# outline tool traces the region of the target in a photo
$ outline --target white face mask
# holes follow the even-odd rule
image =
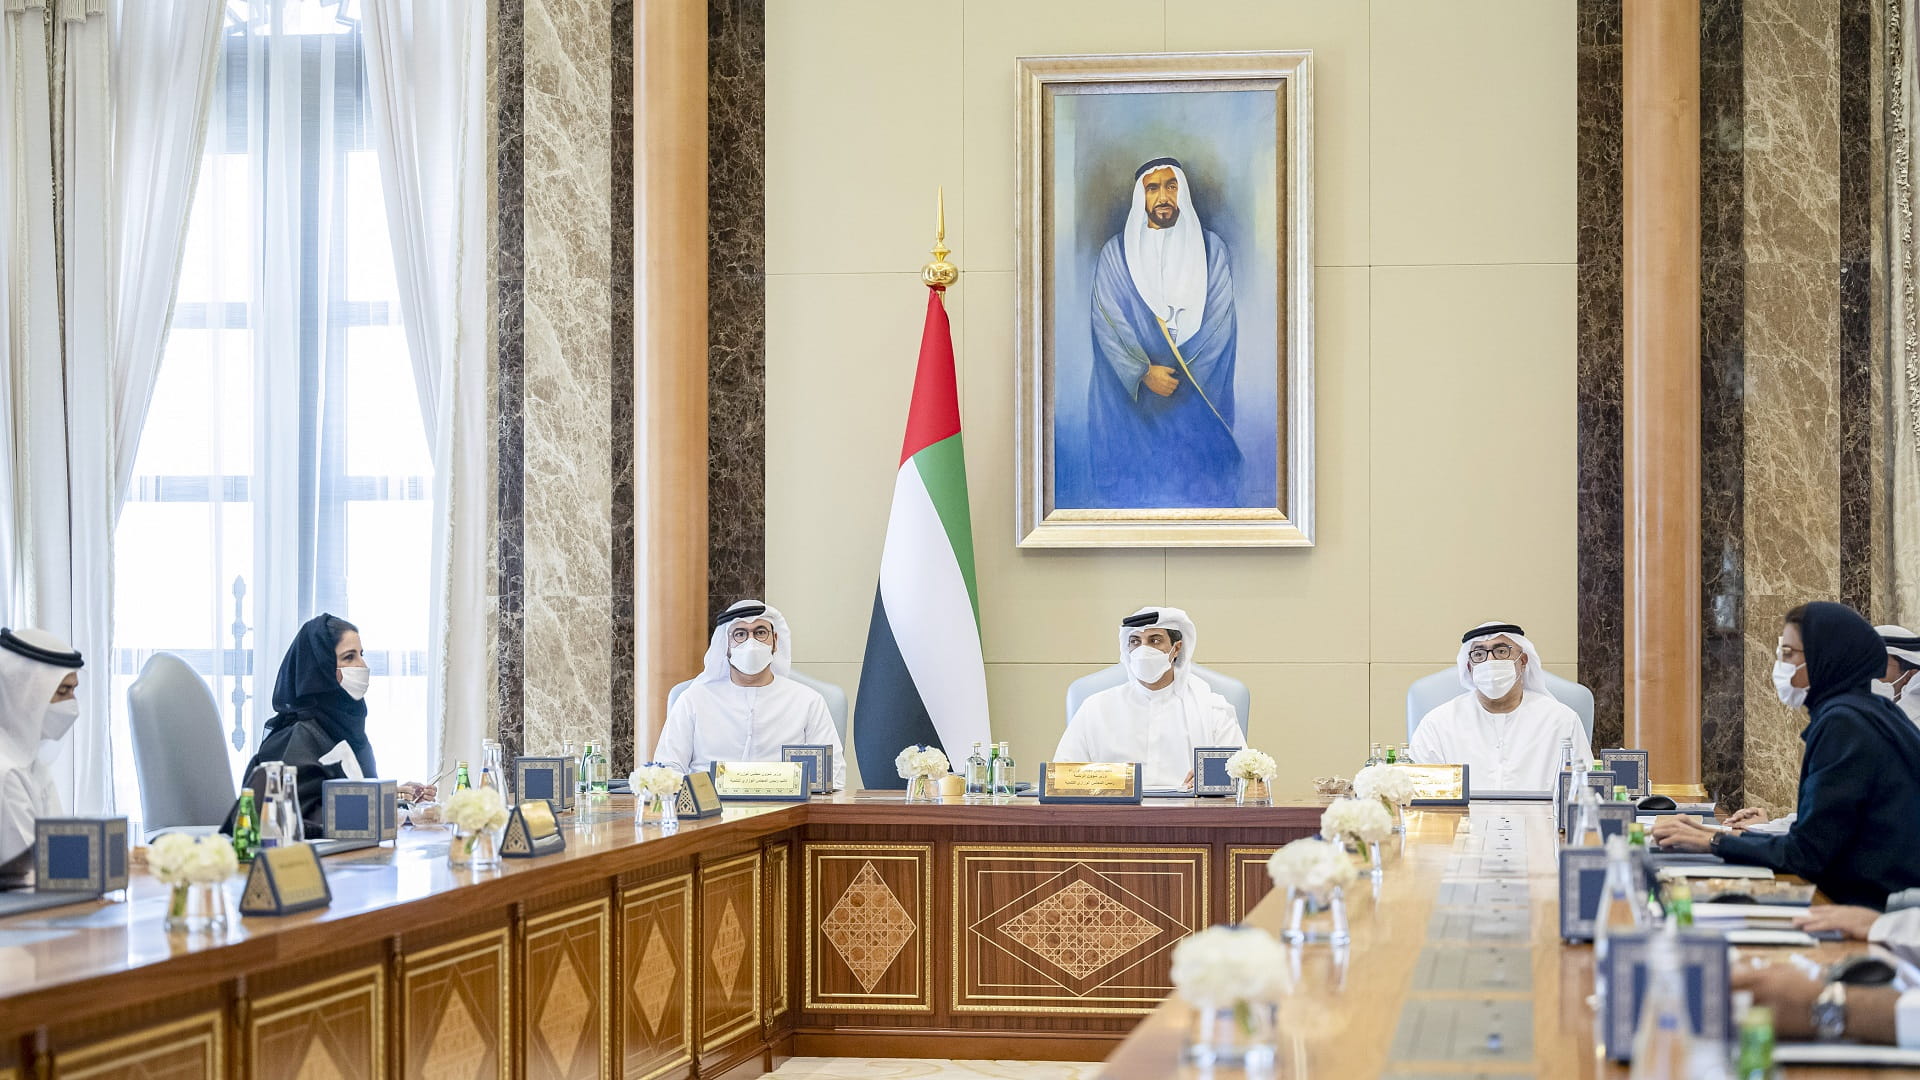
[[[80,703],[76,698],[49,704],[43,716],[41,737],[45,740],[59,740],[73,727],[80,715]]]
[[[1472,679],[1477,690],[1489,700],[1499,700],[1510,692],[1518,680],[1517,661],[1493,659],[1477,664],[1472,671]]]
[[[1783,660],[1776,660],[1772,670],[1772,676],[1777,694],[1781,702],[1791,708],[1798,708],[1804,706],[1810,688],[1792,686],[1791,681],[1802,666],[1789,664]]]
[[[772,661],[773,649],[769,644],[750,638],[746,641],[733,647],[730,656],[730,663],[735,669],[748,676],[757,676],[765,670]]]
[[[1132,648],[1128,655],[1127,664],[1129,672],[1138,680],[1147,684],[1155,683],[1167,675],[1173,666],[1173,660],[1169,655],[1150,645],[1142,644]]]
[[[371,673],[369,667],[357,666],[338,669],[342,689],[352,698],[357,701],[364,699],[370,688]]]
[[[1897,701],[1901,691],[1890,682],[1876,679],[1871,682],[1870,690],[1873,694],[1891,701]]]

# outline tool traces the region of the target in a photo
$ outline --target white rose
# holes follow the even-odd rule
[[[1227,759],[1225,767],[1228,775],[1237,779],[1253,780],[1258,779],[1268,779],[1275,775],[1277,770],[1274,758],[1258,749],[1244,748],[1237,751]]]
[[[1396,806],[1403,805],[1412,799],[1415,792],[1415,783],[1412,776],[1408,771],[1392,765],[1374,765],[1363,768],[1355,777],[1352,785],[1354,794],[1360,798],[1377,799]]]
[[[199,837],[189,857],[185,879],[196,884],[217,884],[233,876],[238,871],[238,859],[231,844],[224,836],[213,835]]]
[[[1285,948],[1264,931],[1250,927],[1215,926],[1183,939],[1173,950],[1171,978],[1182,997],[1192,1003],[1224,1008],[1240,1002],[1264,1002],[1277,1000],[1287,989],[1288,956]]]
[[[1277,889],[1293,888],[1318,896],[1325,896],[1333,887],[1351,884],[1357,877],[1356,867],[1341,846],[1316,838],[1305,838],[1293,842],[1277,850],[1270,858],[1268,864],[1269,875]]]
[[[950,764],[943,750],[933,747],[909,746],[901,751],[895,761],[897,773],[902,779],[910,779],[943,776],[949,771]]]
[[[634,771],[630,777],[630,785],[634,793],[665,797],[677,794],[682,785],[684,775],[669,766],[650,763]]]
[[[1326,808],[1322,818],[1322,833],[1329,839],[1351,838],[1364,843],[1375,843],[1383,841],[1391,834],[1392,820],[1380,800],[1367,798],[1349,798],[1333,802]]]
[[[153,840],[149,845],[147,859],[148,869],[157,880],[169,886],[188,883],[189,879],[186,875],[198,838],[184,833],[167,833]]]
[[[491,786],[457,791],[445,802],[443,818],[464,832],[503,828],[508,818],[508,812],[500,792]]]

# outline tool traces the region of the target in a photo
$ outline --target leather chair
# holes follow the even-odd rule
[[[1080,678],[1071,683],[1066,693],[1066,721],[1070,723],[1073,716],[1088,697],[1100,691],[1122,685],[1131,677],[1121,664],[1114,665]],[[1227,700],[1235,709],[1236,717],[1244,737],[1248,729],[1250,706],[1250,690],[1242,681],[1196,663],[1191,671]]]
[[[1451,666],[1417,680],[1408,689],[1406,700],[1406,718],[1407,740],[1411,742],[1418,725],[1428,712],[1463,692],[1459,682],[1456,667]],[[1549,671],[1542,674],[1552,696],[1575,711],[1584,727],[1590,746],[1593,735],[1595,706],[1592,691],[1580,684],[1560,677]]]
[[[127,692],[133,752],[140,786],[143,826],[149,836],[163,830],[211,830],[219,827],[235,802],[236,791],[218,705],[204,680],[179,656],[164,652],[153,654]]]

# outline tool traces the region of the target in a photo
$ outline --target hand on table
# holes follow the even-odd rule
[[[1187,791],[1192,792],[1194,788],[1195,775],[1191,770],[1183,781],[1183,786]]]
[[[1743,829],[1750,826],[1764,823],[1770,819],[1764,810],[1757,808],[1746,808],[1737,811],[1728,817],[1725,823],[1729,828]]]
[[[404,782],[397,785],[398,793],[410,802],[417,803],[433,801],[437,796],[437,789],[434,785],[415,782]]]
[[[1649,836],[1652,841],[1665,851],[1701,853],[1709,852],[1716,832],[1704,826],[1695,818],[1685,815],[1657,818]]]
[[[1731,984],[1733,991],[1746,990],[1753,992],[1754,1005],[1770,1007],[1773,1011],[1775,1036],[1782,1041],[1800,1041],[1812,1038],[1811,1007],[1825,985],[1824,981],[1793,964],[1778,963],[1759,967],[1736,967],[1732,974]]]
[[[1867,940],[1874,922],[1880,917],[1881,912],[1865,907],[1828,904],[1819,904],[1810,908],[1806,914],[1798,916],[1794,921],[1795,927],[1808,932],[1839,931],[1849,938],[1859,940]]]

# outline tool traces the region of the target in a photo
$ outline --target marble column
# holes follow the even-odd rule
[[[1626,683],[1626,725],[1629,744],[1649,750],[1655,790],[1679,794],[1699,793],[1700,705],[1700,389],[1699,340],[1700,284],[1699,9],[1697,0],[1627,0],[1623,5],[1623,321],[1625,337],[1623,390]]]

